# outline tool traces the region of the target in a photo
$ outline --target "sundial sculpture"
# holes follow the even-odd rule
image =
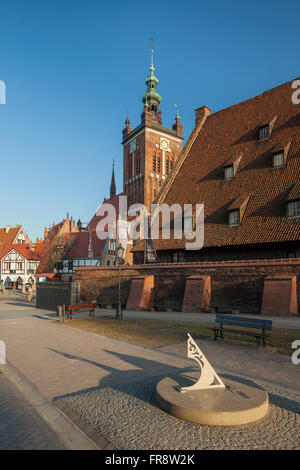
[[[195,390],[200,390],[218,388],[224,389],[226,388],[224,384],[205,356],[195,342],[188,332],[188,358],[194,359],[200,367],[200,377],[196,383],[188,387],[179,387],[180,392]]]
[[[200,373],[181,369],[177,374],[161,379],[156,387],[156,400],[161,409],[179,419],[203,425],[229,426],[246,424],[257,421],[267,415],[269,408],[268,393],[252,381],[228,373],[221,379],[200,349],[192,337],[188,333],[188,358],[196,361],[200,368]],[[192,384],[188,386],[182,386],[181,384]]]

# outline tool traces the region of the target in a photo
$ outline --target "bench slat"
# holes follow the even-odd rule
[[[246,331],[230,329],[226,328],[222,328],[222,330],[220,331],[226,332],[235,333],[243,335],[258,336],[262,336],[262,333],[256,332]],[[212,327],[211,329],[215,331],[220,329],[218,328],[220,327]],[[264,335],[267,337],[268,337],[268,335]]]
[[[251,328],[264,329],[270,330],[272,327],[272,321],[268,320],[253,319],[251,318],[237,317],[217,315],[216,316],[215,322],[230,325],[243,326]]]
[[[91,309],[96,307],[96,304],[80,304],[76,305],[70,305],[68,306],[68,310],[74,310],[89,309],[89,308]]]

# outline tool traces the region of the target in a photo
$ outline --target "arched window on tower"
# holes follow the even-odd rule
[[[170,168],[172,171],[173,167],[173,159],[171,159],[170,162]]]
[[[136,156],[136,174],[138,175],[140,172],[140,154],[139,152]]]
[[[157,172],[160,173],[161,169],[161,158],[162,157],[158,156],[157,161]]]
[[[156,156],[154,153],[153,158],[153,171],[156,172]]]
[[[169,158],[167,158],[166,161],[166,173],[168,176],[169,172]]]

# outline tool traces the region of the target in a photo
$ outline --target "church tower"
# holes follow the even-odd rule
[[[157,196],[166,179],[172,170],[177,159],[181,151],[183,136],[183,127],[180,121],[178,110],[175,119],[175,123],[170,130],[162,125],[161,112],[159,106],[162,99],[157,90],[158,80],[154,74],[153,49],[151,49],[151,56],[150,73],[146,80],[147,90],[142,99],[143,105],[143,111],[141,117],[141,122],[135,129],[131,129],[128,117],[126,119],[123,131],[123,191],[128,199],[128,207],[135,203],[142,203],[151,211],[151,205]]]

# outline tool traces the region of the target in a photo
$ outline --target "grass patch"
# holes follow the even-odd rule
[[[106,317],[91,319],[87,318],[68,320],[63,324],[84,329],[96,333],[149,347],[157,348],[168,345],[177,343],[186,340],[188,331],[197,338],[206,338],[210,336],[212,332],[206,326],[202,324],[166,321],[139,319],[118,319]]]
[[[102,317],[93,319],[86,318],[67,320],[64,324],[96,333],[148,347],[157,348],[186,341],[188,332],[192,335],[194,339],[213,338],[213,333],[210,328],[213,324],[194,323],[139,319],[128,319],[130,318],[117,319],[109,317]],[[300,339],[300,330],[273,329],[271,333],[266,340],[266,346],[273,348],[274,352],[289,356],[295,351],[291,348],[292,341]],[[256,338],[230,333],[224,333],[224,338],[231,340],[236,340],[256,344]]]

